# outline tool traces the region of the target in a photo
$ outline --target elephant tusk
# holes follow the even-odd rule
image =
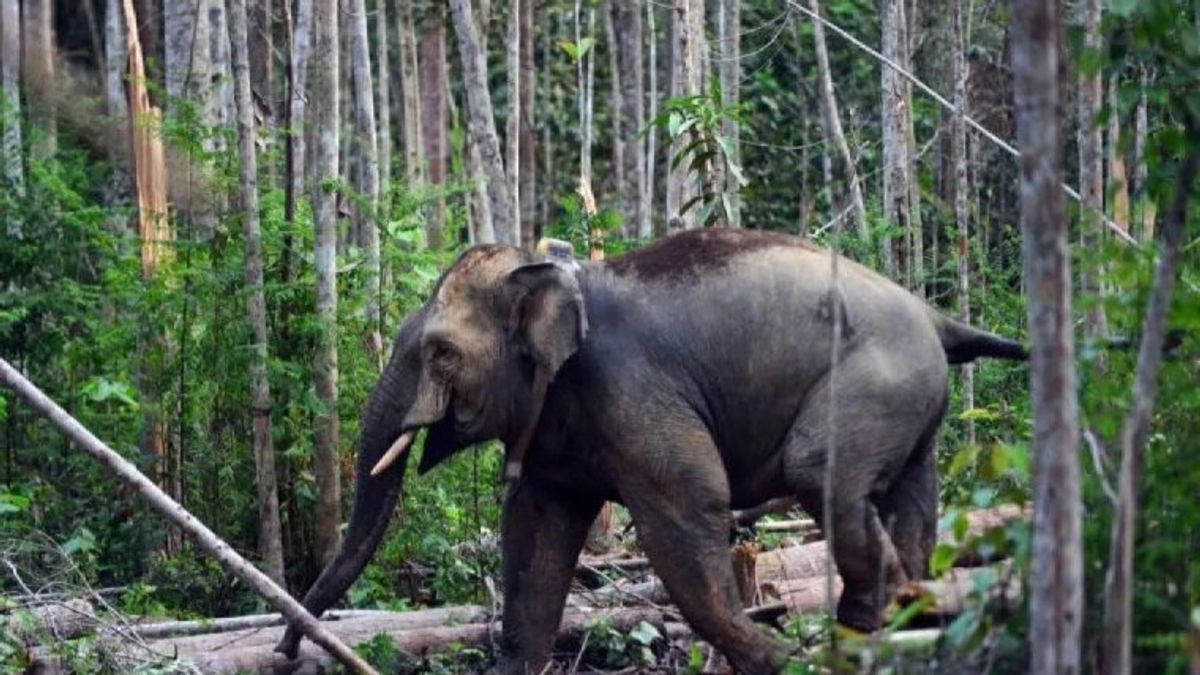
[[[377,476],[391,466],[395,461],[408,447],[415,436],[416,430],[409,430],[401,435],[389,448],[373,468],[370,473],[371,476]]]

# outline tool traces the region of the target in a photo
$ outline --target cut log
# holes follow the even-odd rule
[[[490,617],[490,612],[485,607],[474,605],[466,605],[400,612],[392,612],[376,610],[348,610],[327,612],[322,618],[322,622],[332,622],[365,619],[378,620],[395,630],[403,630],[455,624],[486,622]],[[187,621],[173,621],[133,626],[133,632],[146,640],[226,633],[234,631],[283,626],[286,620],[277,613]]]
[[[282,626],[208,636],[200,636],[151,642],[150,646],[162,654],[177,653],[180,659],[192,662],[204,673],[262,672],[282,667],[301,672],[312,672],[332,666],[335,661],[327,654],[307,641],[302,644],[297,661],[289,662],[271,649],[282,633]],[[362,644],[380,633],[388,634],[400,651],[419,656],[444,650],[454,645],[488,647],[499,642],[502,628],[499,622],[397,629],[392,622],[397,614],[382,620],[377,617],[350,619],[322,624],[350,646]],[[628,631],[643,621],[665,630],[663,613],[650,607],[586,612],[576,610],[568,612],[558,633],[557,644],[562,648],[576,647],[589,627],[599,620],[604,620],[620,631]]]

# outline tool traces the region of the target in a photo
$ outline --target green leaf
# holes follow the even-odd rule
[[[645,621],[641,621],[629,632],[629,637],[641,645],[649,645],[662,638],[661,633],[651,624]]]
[[[957,547],[951,544],[942,542],[935,547],[930,564],[930,573],[935,577],[941,576],[945,572],[951,568],[957,555]]]

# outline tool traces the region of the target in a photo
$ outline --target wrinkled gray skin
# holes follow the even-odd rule
[[[317,616],[341,598],[376,549],[397,500],[406,455],[378,477],[368,475],[382,454],[404,430],[427,429],[422,473],[465,446],[497,437],[511,449],[537,408],[532,385],[538,368],[553,377],[519,480],[510,483],[503,515],[504,648],[510,672],[540,672],[549,657],[573,571],[590,523],[605,499],[627,505],[644,549],[678,607],[697,633],[717,647],[740,673],[772,673],[780,669],[789,650],[743,616],[727,549],[731,511],[789,494],[822,523],[822,486],[830,435],[831,387],[835,387],[834,556],[845,585],[836,617],[841,623],[867,632],[879,628],[881,609],[900,583],[924,576],[935,539],[937,482],[932,449],[947,403],[947,365],[980,357],[1025,358],[1021,346],[953,322],[890,281],[845,259],[839,263],[844,325],[835,386],[831,378],[830,256],[790,236],[741,230],[702,230],[682,233],[608,262],[587,263],[576,274],[511,247],[483,246],[469,250],[443,275],[432,298],[403,324],[362,424],[355,503],[348,531],[339,550],[303,601]],[[294,657],[300,636],[291,629],[276,649]]]

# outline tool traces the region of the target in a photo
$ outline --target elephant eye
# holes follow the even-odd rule
[[[446,342],[438,340],[430,345],[429,357],[432,364],[437,370],[444,372],[448,371],[454,367],[458,362],[459,358],[459,353],[453,346]]]

